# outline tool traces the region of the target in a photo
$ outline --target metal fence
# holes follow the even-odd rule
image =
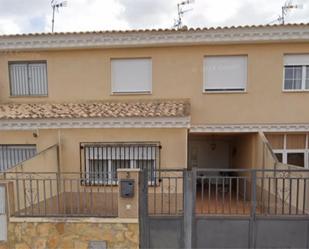
[[[195,180],[196,184],[195,191],[195,212],[199,215],[250,215],[253,213],[263,215],[309,215],[309,170],[251,170],[233,169],[229,170],[223,169],[218,170],[208,169],[199,169],[195,171]]]
[[[33,217],[46,216],[54,217],[69,216],[86,217],[84,216],[101,217],[113,217],[117,216],[118,210],[118,187],[110,182],[103,181],[99,184],[89,180],[94,177],[88,173],[13,173],[6,173],[4,177],[14,183],[15,201],[15,216],[28,216]],[[110,181],[116,182],[115,178]]]
[[[158,215],[183,215],[184,199],[184,174],[185,170],[176,170],[160,169],[162,170],[148,171],[148,214],[153,216]]]

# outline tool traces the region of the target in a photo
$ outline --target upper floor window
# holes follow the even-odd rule
[[[152,89],[152,60],[149,58],[136,58],[132,59],[111,59],[111,68],[112,90],[113,93],[151,93]]]
[[[47,77],[47,63],[42,61],[38,62],[13,62],[9,63],[10,87],[10,92],[11,96],[47,96],[48,92]]]
[[[284,58],[284,90],[291,91],[304,91],[309,90],[309,54],[307,55],[285,55]]]
[[[247,83],[247,56],[206,56],[204,59],[204,91],[209,92],[218,92],[227,91],[231,92],[240,91],[245,91]]]

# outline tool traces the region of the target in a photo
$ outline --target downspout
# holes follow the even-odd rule
[[[60,173],[61,169],[61,164],[62,152],[61,154],[62,150],[61,134],[61,132],[62,131],[58,130],[58,138],[57,153],[57,172]]]
[[[57,171],[56,175],[57,183],[57,205],[58,213],[60,210],[60,199],[61,181],[61,175],[60,177],[61,169],[61,153],[62,149],[61,136],[61,132],[62,131],[58,130],[58,137],[57,154]]]

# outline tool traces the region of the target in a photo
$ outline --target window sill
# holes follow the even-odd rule
[[[50,96],[47,95],[23,95],[13,96],[11,95],[8,97],[13,98],[46,98]]]
[[[242,90],[236,91],[230,91],[226,90],[222,91],[209,91],[205,90],[204,89],[203,94],[244,94],[249,93],[245,90],[241,91]]]
[[[112,92],[111,95],[114,96],[119,96],[134,95],[152,95],[152,92],[148,91],[144,91],[146,92]]]
[[[283,88],[282,92],[285,93],[309,93],[309,89],[303,90],[284,90]]]

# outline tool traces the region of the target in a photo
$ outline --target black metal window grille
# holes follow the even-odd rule
[[[142,169],[147,168],[150,176],[149,180],[149,184],[155,184],[156,178],[156,171],[159,167],[160,157],[160,147],[159,143],[82,143],[81,145],[82,171],[86,176],[88,184],[108,184],[112,185],[117,184],[117,169],[122,168],[132,168],[130,169],[138,168]]]

